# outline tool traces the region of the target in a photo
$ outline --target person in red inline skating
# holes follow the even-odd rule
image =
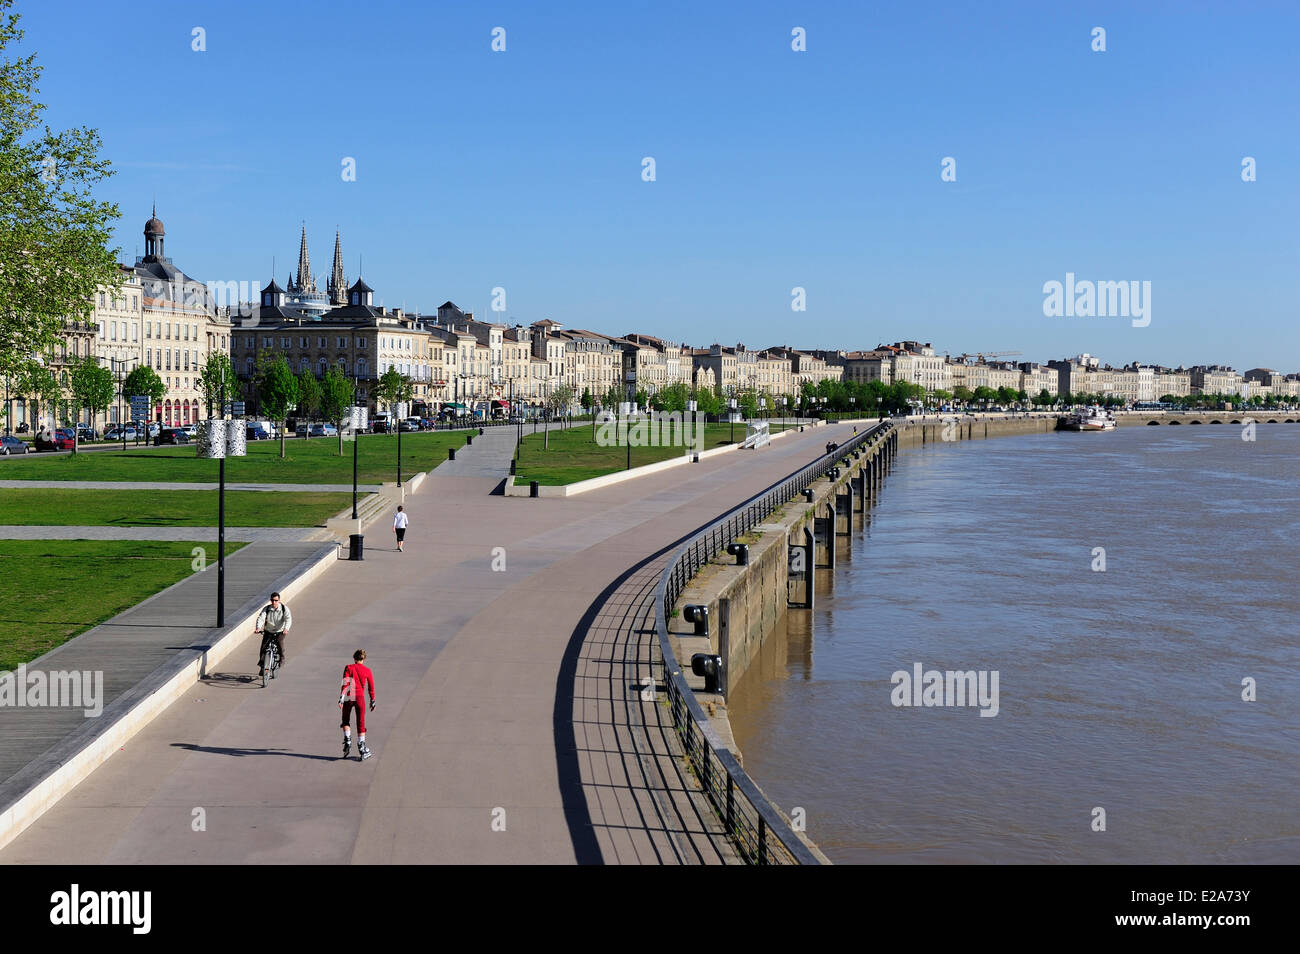
[[[373,673],[364,663],[366,652],[359,648],[353,655],[354,662],[344,668],[340,697],[338,704],[342,712],[343,748],[343,759],[347,758],[351,749],[350,722],[353,709],[357,712],[358,732],[358,749],[361,762],[373,755],[366,743],[366,734],[364,694],[368,690],[370,698],[369,708],[372,713],[376,705]]]

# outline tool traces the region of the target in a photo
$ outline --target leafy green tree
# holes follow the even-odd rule
[[[308,368],[303,368],[298,376],[299,390],[297,406],[297,413],[300,418],[305,418],[307,423],[306,436],[310,437],[310,425],[320,411],[322,396],[322,388],[314,373]]]
[[[676,382],[660,390],[656,395],[656,410],[668,412],[684,413],[687,409],[689,399],[689,390],[684,382]]]
[[[92,358],[87,357],[73,364],[70,376],[70,392],[78,409],[84,408],[88,410],[92,427],[100,411],[106,410],[113,398],[115,390],[112,372]],[[77,450],[76,430],[74,426],[74,454]]]
[[[154,369],[146,365],[139,365],[128,374],[123,383],[122,388],[125,396],[128,400],[132,396],[147,396],[150,400],[150,407],[153,408],[165,395],[167,390],[166,386]],[[152,420],[152,411],[145,420]]]
[[[207,358],[199,374],[198,383],[204,394],[208,419],[213,418],[215,406],[217,418],[225,415],[225,405],[239,393],[239,385],[232,362],[226,353],[212,352]]]
[[[589,411],[593,406],[593,399],[592,394],[589,388],[584,388],[581,398],[581,404],[583,408]]]
[[[320,384],[319,413],[323,419],[335,425],[338,431],[339,454],[343,455],[343,432],[345,423],[350,422],[351,409],[354,404],[356,388],[352,380],[337,366],[330,366]]]
[[[953,396],[955,400],[965,404],[970,403],[974,398],[973,392],[965,386],[958,386],[953,389]]]
[[[22,39],[18,14],[7,13],[13,0],[0,0],[0,264],[0,371],[0,375],[14,380],[33,370],[38,355],[53,354],[67,320],[90,320],[95,292],[102,287],[116,288],[121,282],[115,251],[108,248],[112,224],[119,215],[117,205],[93,199],[91,186],[112,174],[109,163],[97,156],[102,143],[96,131],[83,127],[57,133],[40,120],[45,107],[38,99],[41,70],[34,55],[12,59],[8,48]]]
[[[389,367],[379,378],[372,390],[377,406],[382,404],[388,407],[390,413],[394,419],[394,433],[398,424],[396,420],[397,404],[410,400],[414,389],[414,385],[411,379],[397,371],[395,367]]]
[[[298,399],[298,382],[283,355],[260,361],[257,379],[257,389],[260,412],[275,423],[280,431],[280,457],[285,457],[285,439],[284,426],[290,410],[294,408]]]

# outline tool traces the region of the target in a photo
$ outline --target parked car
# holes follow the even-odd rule
[[[76,427],[78,440],[83,442],[88,441],[93,441],[98,440],[98,433],[94,428],[87,425],[78,424]]]
[[[311,425],[309,433],[313,437],[338,436],[338,431],[334,424],[326,423],[316,423]]]
[[[56,450],[57,448],[53,434],[44,430],[38,430],[34,437],[34,447],[35,451]]]
[[[392,426],[388,421],[382,420],[376,420],[371,425],[371,433],[392,433]]]
[[[16,433],[20,434],[29,433],[29,425],[25,422],[21,422],[15,429]]]
[[[186,425],[181,428],[189,439],[192,441],[197,438],[197,431],[195,425]]]
[[[155,440],[155,444],[160,446],[166,444],[186,444],[190,443],[189,437],[182,428],[176,427],[169,427],[165,428],[161,428],[159,433]]]
[[[418,419],[407,418],[401,420],[398,425],[401,431],[406,432],[420,431],[420,423]]]
[[[29,452],[28,443],[14,436],[4,436],[0,438],[0,455],[9,456],[12,454],[25,454]]]
[[[56,449],[74,449],[77,443],[72,428],[58,428],[54,433],[53,441]]]
[[[246,441],[253,441],[270,440],[270,435],[261,425],[255,424],[251,424],[246,426]]]

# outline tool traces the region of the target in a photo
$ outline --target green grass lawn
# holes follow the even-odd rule
[[[0,462],[0,479],[18,480],[216,482],[218,461],[196,458],[194,444],[137,449],[128,443],[128,451],[97,450],[74,455],[22,455]],[[343,456],[338,456],[338,438],[324,437],[311,439],[289,438],[285,441],[286,458],[279,458],[280,440],[248,442],[248,456],[226,460],[226,481],[253,483],[284,483],[351,484],[352,478],[352,444],[343,442]],[[420,471],[428,471],[447,459],[447,447],[464,447],[464,430],[401,434],[403,481]],[[361,483],[395,482],[397,478],[397,435],[362,435],[358,445],[358,476]]]
[[[58,540],[54,541],[0,540],[0,670],[10,671],[192,574],[193,547],[212,548],[212,544],[186,542]],[[227,556],[245,544],[226,542]]]
[[[0,490],[0,525],[99,526],[197,526],[208,527],[217,525],[218,491],[178,490],[169,491],[24,488]],[[351,493],[227,491],[225,511],[226,526],[255,527],[307,527],[319,525],[351,503]]]
[[[535,480],[544,485],[563,485],[623,470],[627,467],[628,449],[625,442],[625,427],[618,428],[618,446],[602,446],[594,440],[592,427],[578,427],[551,433],[548,450],[544,450],[543,434],[526,434],[519,453],[515,482],[517,486]],[[681,446],[631,447],[631,464],[633,468],[685,455],[686,449]],[[732,426],[727,423],[706,424],[702,450],[709,450],[731,443]],[[743,423],[736,423],[734,431],[736,443],[742,441],[748,431]],[[783,422],[779,420],[769,422],[772,434],[781,431]],[[608,432],[613,437],[613,427]]]

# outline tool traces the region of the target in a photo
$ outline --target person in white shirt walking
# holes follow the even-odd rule
[[[398,506],[394,521],[394,531],[396,536],[397,548],[399,552],[404,552],[403,546],[406,529],[408,525],[408,516],[404,511],[402,506]]]

